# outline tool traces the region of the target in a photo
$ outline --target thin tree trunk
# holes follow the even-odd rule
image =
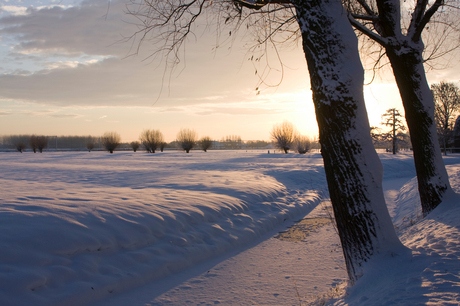
[[[392,138],[393,146],[393,155],[397,154],[396,153],[396,117],[395,113],[396,109],[393,109],[393,140]]]
[[[426,75],[423,67],[422,46],[412,47],[408,44],[400,43],[398,49],[386,47],[386,52],[392,66],[394,74],[400,93],[405,111],[406,119],[410,133],[413,149],[414,159],[423,214],[426,215],[435,208],[442,202],[443,195],[450,189],[450,185],[447,173],[442,158],[441,151],[437,137],[436,126],[434,118],[434,100],[426,79]],[[405,49],[404,53],[399,49]]]
[[[295,3],[298,23],[302,32],[303,46],[309,70],[317,120],[319,129],[321,148],[329,191],[343,250],[349,278],[353,282],[363,274],[362,265],[374,255],[401,245],[395,233],[384,199],[382,187],[382,166],[373,146],[364,102],[363,91],[364,72],[358,54],[358,42],[339,0],[297,0]]]

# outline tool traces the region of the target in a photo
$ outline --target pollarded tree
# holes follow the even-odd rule
[[[44,148],[46,148],[47,144],[47,140],[46,136],[40,136],[32,135],[30,138],[29,143],[34,153],[38,152],[37,151],[37,150],[41,153],[42,153]]]
[[[93,141],[89,141],[86,143],[86,147],[90,153],[94,148],[94,146],[95,146]]]
[[[270,133],[270,136],[273,142],[276,147],[283,150],[286,155],[290,149],[295,145],[295,141],[297,137],[298,133],[296,129],[292,123],[286,121],[282,123],[275,125]]]
[[[444,82],[444,81],[437,84],[432,84],[431,87],[435,102],[435,118],[438,130],[438,134],[442,143],[445,156],[447,153],[447,144],[453,130],[456,115],[458,114],[460,107],[460,90],[454,83]]]
[[[140,146],[140,142],[138,141],[132,141],[130,144],[130,146],[133,150],[135,153],[137,150]]]
[[[300,29],[303,48],[308,67],[314,103],[319,130],[319,137],[329,191],[350,281],[354,282],[363,272],[362,264],[377,254],[392,250],[401,246],[393,227],[384,199],[382,185],[382,167],[372,143],[363,94],[364,71],[359,58],[357,39],[339,0],[234,0],[183,0],[179,1],[163,0],[138,0],[130,12],[140,20],[138,33],[142,38],[142,42],[148,39],[157,44],[157,55],[163,54],[167,65],[177,65],[182,44],[193,30],[193,25],[200,16],[212,16],[212,20],[221,21],[222,29],[236,21],[236,30],[244,23],[243,28],[263,29],[260,33],[266,33],[265,39],[258,41],[262,45],[273,43],[276,32],[286,30],[287,36],[294,35]]]
[[[29,144],[34,153],[36,153],[36,152],[38,148],[37,141],[37,137],[36,135],[32,135],[29,140]]]
[[[390,132],[384,134],[384,139],[390,139],[392,143],[392,153],[396,155],[397,149],[398,136],[400,136],[400,133],[406,130],[406,128],[402,120],[403,117],[396,108],[390,108],[382,116],[383,121],[382,124],[391,128]]]
[[[146,129],[141,133],[140,138],[139,136],[141,142],[147,151],[154,154],[158,147],[160,147],[164,141],[164,137],[162,133],[158,130],[154,130],[154,129],[150,130]]]
[[[46,136],[38,136],[37,139],[37,147],[40,153],[42,153],[45,148],[47,147],[48,141]]]
[[[346,0],[350,22],[359,31],[382,46],[393,70],[405,111],[407,124],[410,132],[423,215],[426,215],[441,203],[444,194],[451,189],[438,141],[434,113],[434,101],[426,77],[424,66],[427,59],[436,57],[436,51],[442,50],[442,42],[456,41],[453,45],[447,46],[443,51],[447,51],[458,48],[458,10],[460,6],[456,0],[417,0],[410,2],[398,0]],[[427,50],[423,42],[422,35],[428,28],[437,42],[431,45],[426,59],[423,52]],[[450,34],[455,35],[449,39]]]
[[[119,146],[121,141],[121,137],[118,133],[114,132],[105,132],[101,138],[101,142],[104,148],[112,154],[115,149]]]
[[[213,144],[212,138],[208,136],[205,136],[201,138],[198,143],[202,150],[205,152],[212,147],[212,142]]]
[[[20,152],[21,153],[25,150],[26,146],[24,142],[20,141],[15,144],[16,150]]]
[[[196,142],[198,137],[196,131],[189,129],[181,129],[178,133],[176,139],[181,148],[187,152],[185,153],[189,153],[191,149],[195,148]]]

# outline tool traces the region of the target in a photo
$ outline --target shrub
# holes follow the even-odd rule
[[[208,149],[211,148],[212,144],[212,140],[209,136],[205,136],[201,138],[198,143],[199,143],[199,145],[204,152],[207,152]]]
[[[103,145],[105,149],[111,153],[119,146],[121,141],[121,137],[118,133],[114,132],[106,132],[101,138],[102,145]]]
[[[154,129],[150,130],[145,130],[141,133],[140,137],[140,141],[147,151],[148,152],[155,153],[155,151],[159,146],[160,148],[163,142],[164,144],[164,137],[162,133],[158,130],[152,130]]]
[[[311,140],[306,136],[298,135],[295,141],[295,146],[296,150],[299,154],[303,154],[307,153],[310,150],[311,146]]]
[[[293,124],[286,121],[282,123],[274,126],[270,134],[273,142],[276,147],[283,150],[287,154],[289,150],[293,145],[297,136],[296,130]]]
[[[140,142],[138,141],[134,141],[130,143],[130,147],[132,148],[135,153],[137,150],[140,146]]]
[[[187,152],[185,153],[189,153],[190,150],[195,146],[197,138],[197,134],[196,131],[188,129],[182,129],[178,132],[177,137],[177,141],[181,148]]]
[[[93,148],[94,150],[94,146],[95,146],[93,142],[91,141],[86,143],[86,148],[87,148],[90,153]]]

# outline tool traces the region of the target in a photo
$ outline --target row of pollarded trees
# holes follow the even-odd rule
[[[129,144],[135,153],[140,147],[142,145],[148,153],[155,153],[159,148],[162,153],[167,144],[164,140],[164,137],[160,130],[146,129],[140,134],[139,139],[141,141],[134,141]],[[192,149],[198,145],[205,153],[212,145],[212,140],[209,136],[205,136],[198,140],[198,135],[195,130],[187,129],[182,129],[178,132],[175,143],[188,154]],[[121,144],[121,136],[115,132],[107,132],[101,137],[101,141],[104,148],[111,153]]]
[[[35,154],[37,151],[41,153],[47,147],[48,141],[47,136],[29,135],[31,136],[25,135],[14,136],[6,137],[3,141],[14,147],[17,151],[22,153],[28,146],[32,149]]]
[[[281,123],[276,125],[275,125],[270,133],[271,139],[274,145],[278,148],[282,150],[287,154],[289,150],[294,150],[301,154],[305,154],[310,150],[312,142],[307,136],[300,135],[295,126],[291,122],[285,121]]]
[[[191,129],[183,128],[178,133],[176,137],[176,141],[177,145],[187,153],[198,145],[202,150],[206,152],[212,145],[212,140],[209,136],[205,136],[198,140],[198,135],[196,131]],[[158,130],[144,130],[141,134],[140,139],[141,143],[147,151],[151,153],[155,153],[155,151],[158,147],[162,152],[167,143],[164,141],[164,137],[162,133]]]

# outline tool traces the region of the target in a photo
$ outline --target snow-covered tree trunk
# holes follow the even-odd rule
[[[414,159],[423,214],[426,215],[441,203],[444,193],[450,189],[450,185],[447,173],[442,159],[442,155],[437,136],[436,123],[434,117],[434,100],[426,79],[426,75],[424,70],[422,53],[423,47],[421,40],[418,44],[405,41],[400,42],[394,46],[386,47],[386,52],[392,66],[394,74],[400,93],[405,111],[405,116],[410,133],[413,150]]]
[[[372,143],[367,115],[364,103],[363,91],[364,71],[358,53],[358,44],[357,39],[347,19],[347,14],[339,0],[295,0],[294,4],[296,8],[297,19],[302,32],[303,46],[309,70],[317,120],[319,129],[321,148],[330,196],[341,241],[349,277],[353,283],[362,273],[362,264],[376,254],[397,247],[400,243],[395,233],[384,199],[382,187],[382,167]]]
[[[401,8],[399,0],[377,0],[379,14],[376,26],[384,41],[383,45],[391,64],[403,104],[407,123],[410,133],[413,148],[415,165],[423,214],[427,214],[442,202],[442,197],[450,188],[448,176],[443,162],[436,131],[436,124],[434,118],[434,100],[426,79],[423,63],[423,55],[424,45],[421,37],[421,33],[431,17],[444,2],[438,0],[426,11],[428,1],[417,1],[406,36],[402,34],[401,25]]]

